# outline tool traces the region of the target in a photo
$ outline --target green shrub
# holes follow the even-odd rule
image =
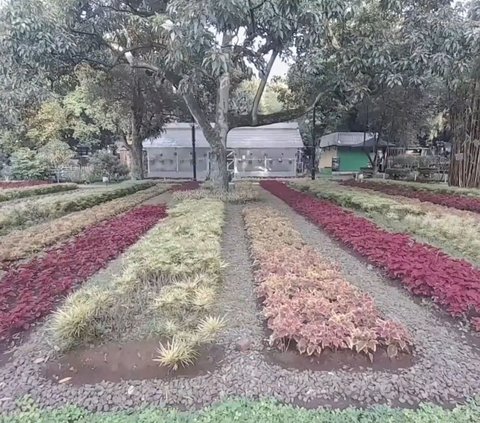
[[[287,405],[283,405],[273,401],[256,401],[240,400],[238,401],[228,401],[196,412],[181,412],[173,409],[145,408],[140,410],[124,412],[98,413],[92,413],[80,408],[71,406],[56,410],[42,411],[31,401],[23,401],[19,412],[0,417],[0,423],[161,423],[228,423],[232,422],[251,423],[474,423],[480,421],[480,407],[477,401],[472,401],[464,405],[460,405],[452,410],[444,409],[438,406],[425,405],[416,410],[406,410],[381,407],[363,410],[352,409],[340,410],[307,410]]]
[[[105,191],[89,193],[85,191],[77,193],[73,193],[72,196],[66,197],[59,196],[57,199],[40,199],[36,201],[31,200],[27,200],[18,204],[2,208],[0,215],[0,234],[6,234],[13,228],[21,226],[23,227],[62,216],[69,213],[86,209],[113,199],[122,197],[151,187],[156,184],[152,182],[144,182],[125,186],[113,187]]]
[[[48,165],[44,160],[40,158],[36,152],[27,148],[21,148],[14,152],[10,157],[11,165],[11,172],[14,179],[23,180],[34,180],[45,179],[48,175],[49,172]]]
[[[64,184],[56,184],[41,186],[37,186],[19,189],[8,189],[0,191],[0,202],[8,201],[16,199],[24,198],[32,196],[36,196],[68,191],[78,189],[78,185],[70,183],[66,183]]]

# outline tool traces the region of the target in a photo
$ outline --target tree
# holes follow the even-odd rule
[[[47,176],[48,170],[46,163],[37,155],[35,151],[27,148],[18,148],[11,156],[11,173],[14,179],[25,180],[36,180],[45,178]]]
[[[427,77],[435,74],[443,78],[463,65],[458,41],[449,30],[463,20],[462,12],[453,8],[448,0],[369,0],[360,2],[355,0],[296,0],[287,2],[283,0],[205,0],[193,2],[189,0],[59,0],[33,0],[34,6],[25,6],[25,0],[9,1],[12,8],[28,14],[35,9],[38,14],[20,29],[8,15],[5,36],[0,38],[0,45],[13,60],[8,59],[14,66],[37,63],[46,75],[79,63],[88,63],[92,66],[110,71],[120,65],[128,65],[132,70],[132,139],[140,139],[140,118],[144,105],[142,83],[138,83],[141,74],[160,82],[168,81],[180,93],[193,116],[200,125],[213,151],[214,161],[212,177],[223,189],[227,189],[226,140],[229,130],[239,126],[255,126],[295,119],[312,109],[314,104],[320,104],[320,115],[328,119],[362,100],[366,94],[378,94],[383,87],[392,88],[396,86],[419,87]],[[299,80],[303,77],[313,84],[305,87],[303,96],[294,94],[295,100],[287,110],[262,113],[260,107],[273,65],[278,57],[296,59]],[[260,81],[247,114],[230,109],[232,95],[240,84],[255,75]],[[43,41],[46,30],[54,33],[47,47]],[[34,28],[36,36],[25,36]],[[450,29],[442,30],[446,22]]]
[[[70,163],[75,154],[65,142],[54,140],[49,142],[39,150],[39,158],[45,162],[50,169],[54,171],[56,176],[57,182],[60,182],[61,173]]]

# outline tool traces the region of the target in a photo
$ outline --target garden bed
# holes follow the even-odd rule
[[[327,201],[315,199],[308,195],[296,191],[279,182],[269,181],[262,183],[262,186],[283,200],[301,214],[306,217],[377,266],[385,269],[392,278],[399,279],[408,290],[414,294],[430,298],[447,310],[451,315],[466,318],[471,322],[474,329],[480,330],[480,271],[473,268],[471,264],[461,260],[452,259],[441,251],[428,245],[417,243],[408,235],[390,233],[380,228],[365,218],[357,216]]]
[[[26,199],[14,204],[6,203],[0,206],[0,234],[4,235],[16,228],[22,227],[23,228],[38,223],[60,217],[76,211],[84,210],[105,202],[132,194],[139,191],[147,189],[155,185],[153,182],[143,182],[139,183],[119,185],[119,186],[99,188],[98,190],[92,189],[77,190],[71,193],[63,194],[56,198],[46,198]]]
[[[427,242],[453,256],[465,259],[480,268],[480,220],[477,214],[427,203],[401,197],[392,197],[368,190],[346,187],[335,183],[314,181],[297,181],[289,184],[294,188],[305,192],[309,192],[320,198],[331,201],[341,206],[361,212],[377,224],[392,232],[402,232],[414,235],[422,242]]]
[[[86,230],[70,242],[62,246],[50,250],[43,256],[32,260],[17,267],[10,268],[3,276],[0,281],[0,339],[6,339],[14,333],[28,328],[39,319],[51,312],[60,299],[103,267],[111,260],[121,253],[129,246],[136,242],[142,234],[152,227],[157,221],[166,216],[164,207],[145,206]]]
[[[414,190],[407,186],[396,184],[381,183],[370,181],[357,182],[350,180],[341,182],[340,183],[346,186],[369,189],[391,195],[418,199],[423,202],[428,202],[448,207],[480,213],[480,198],[470,197],[445,193],[441,194],[424,190]]]
[[[327,261],[314,250],[304,244],[301,236],[287,219],[270,208],[260,207],[250,207],[245,210],[245,220],[252,247],[252,255],[257,267],[255,273],[259,296],[263,299],[264,313],[271,331],[270,344],[275,345],[283,352],[293,346],[302,354],[309,356],[321,356],[324,351],[346,350],[364,354],[373,362],[377,351],[385,350],[390,358],[396,358],[401,352],[409,353],[413,344],[410,336],[403,326],[396,322],[384,319],[376,308],[373,299],[346,282],[341,276],[335,265]]]
[[[26,258],[40,251],[49,246],[66,239],[85,229],[129,210],[151,198],[153,198],[169,190],[171,186],[167,185],[157,185],[150,188],[135,193],[122,198],[115,199],[81,211],[71,213],[56,219],[20,230],[16,230],[11,232],[5,236],[0,238],[0,263],[4,269],[14,261]]]
[[[78,185],[71,183],[63,183],[59,184],[54,184],[31,186],[9,189],[4,189],[0,190],[0,202],[3,202],[27,197],[43,195],[55,193],[64,192],[70,191],[78,189]]]

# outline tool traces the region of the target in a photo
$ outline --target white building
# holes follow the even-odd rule
[[[229,169],[233,174],[234,178],[261,177],[295,177],[303,145],[297,123],[281,123],[259,127],[248,127],[236,128],[230,131],[227,138],[228,162]],[[159,136],[144,141],[143,146],[146,153],[147,177],[154,178],[193,178],[192,127],[189,123],[173,123],[167,125],[164,132]],[[210,169],[210,147],[198,125],[196,125],[195,135],[196,141],[196,154],[197,180],[204,180],[208,177]]]

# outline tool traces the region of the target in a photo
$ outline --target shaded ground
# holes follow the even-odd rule
[[[306,241],[326,257],[338,263],[345,279],[375,297],[377,306],[387,317],[401,322],[412,332],[416,346],[413,365],[397,369],[379,370],[357,367],[353,373],[347,364],[328,370],[299,370],[284,356],[282,365],[276,360],[267,359],[265,343],[267,335],[263,327],[263,320],[257,304],[240,206],[229,205],[223,240],[224,259],[229,265],[225,273],[224,288],[218,303],[218,312],[227,315],[229,326],[219,340],[220,348],[224,350],[225,358],[216,362],[216,370],[195,377],[185,378],[107,382],[81,386],[65,383],[59,384],[43,377],[46,365],[37,358],[48,358],[49,352],[42,339],[41,331],[36,332],[14,354],[12,360],[0,370],[0,412],[15,409],[15,400],[27,394],[44,406],[59,406],[67,404],[76,404],[92,410],[120,410],[148,404],[154,406],[174,405],[190,409],[236,397],[253,399],[272,398],[284,402],[313,407],[325,406],[344,407],[351,405],[367,406],[375,404],[410,406],[427,401],[449,405],[480,393],[480,357],[471,343],[453,322],[443,318],[429,307],[413,301],[406,292],[337,244],[280,200],[264,191],[262,201],[274,207],[291,219]]]

